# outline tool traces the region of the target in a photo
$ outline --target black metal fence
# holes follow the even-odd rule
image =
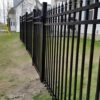
[[[36,67],[36,68],[40,75],[41,81],[45,83],[54,100],[100,100],[100,41],[95,41],[96,29],[98,24],[100,24],[100,19],[97,18],[98,14],[98,9],[100,9],[100,2],[97,0],[92,4],[91,5],[90,0],[87,0],[87,5],[83,7],[83,3],[82,0],[80,2],[76,0],[74,0],[74,2],[69,1],[68,3],[63,3],[51,9],[47,10],[47,3],[43,3],[43,8],[42,10],[36,9],[35,8],[31,14],[27,14],[21,17],[20,20],[20,38],[26,46],[26,48],[29,52],[32,57],[33,63]],[[91,31],[91,39],[87,39],[88,31],[88,30]],[[92,10],[93,12],[93,19],[89,19],[90,11]],[[83,14],[85,16],[83,20],[82,18]],[[92,30],[89,30],[91,26],[92,26]]]

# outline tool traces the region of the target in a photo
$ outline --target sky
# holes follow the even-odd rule
[[[51,4],[51,0],[38,0],[42,3],[43,2],[49,2],[47,3]]]

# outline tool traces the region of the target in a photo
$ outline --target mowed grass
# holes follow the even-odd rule
[[[90,100],[95,100],[96,87],[97,83],[98,68],[99,64],[100,50],[100,41],[95,41],[94,54],[93,62],[92,77],[91,85]],[[61,45],[61,54],[60,59],[59,61],[59,56],[60,52],[59,54],[60,48],[60,38],[58,41],[58,65],[59,65],[59,62],[60,60],[61,62],[60,65],[60,87],[58,91],[57,89],[57,94],[59,90],[60,96],[59,96],[61,99],[61,87],[63,88],[63,99],[64,100],[65,92],[66,88],[65,90],[65,81],[66,75],[65,77],[66,69],[66,59],[67,43],[67,36],[65,39],[65,43],[64,60],[64,66],[62,66],[63,50],[63,39],[65,38],[62,38]],[[87,89],[88,78],[89,66],[90,55],[91,43],[91,39],[87,39],[86,46],[85,62],[84,69],[84,73],[83,88],[82,99],[84,100],[86,99]],[[82,61],[83,45],[84,40],[82,37],[80,40],[79,52],[78,69],[77,83],[76,96],[76,100],[79,100],[80,88],[81,71]],[[76,56],[77,40],[77,36],[74,40],[73,58],[72,77],[71,94],[71,100],[73,100],[74,92],[74,88],[75,72]],[[69,84],[70,75],[71,53],[72,41],[72,37],[70,37],[69,41],[69,45],[68,62],[68,71],[67,75],[68,73],[67,82],[67,97],[66,97],[68,100],[69,90],[69,86],[70,82]],[[41,100],[47,96],[49,98],[46,100],[51,100],[51,98],[48,94],[46,95],[47,94],[44,95],[40,94],[35,97],[35,100],[39,100],[39,99]],[[55,39],[52,39],[51,42],[51,55],[52,53],[52,44],[53,44],[53,48],[55,47]],[[47,44],[47,48],[49,48],[46,50],[47,52],[48,55],[48,50],[50,51],[49,44],[50,46],[50,39],[48,38]],[[53,49],[53,55],[54,53],[57,57],[57,38],[56,41],[56,50]],[[63,72],[63,87],[61,85],[62,78],[62,74]],[[64,67],[64,71],[62,72],[62,67]],[[54,59],[51,59],[51,61],[54,61]],[[59,67],[59,66],[58,67],[57,65],[57,70]],[[57,87],[58,89],[58,85],[57,83]],[[50,61],[49,64],[50,66]],[[52,42],[53,40],[53,43]],[[54,55],[53,56],[54,58]]]
[[[6,93],[11,90],[14,89],[23,83],[29,80],[30,80],[30,78],[25,76],[26,75],[21,75],[21,72],[17,69],[21,69],[19,68],[21,67],[25,64],[28,64],[26,63],[31,61],[31,59],[27,53],[26,52],[24,46],[21,42],[19,38],[19,33],[12,34],[11,36],[8,36],[7,33],[0,33],[0,100],[1,100],[1,98],[5,97]]]
[[[46,94],[38,94],[37,96],[33,97],[33,100],[52,100],[52,98],[49,93],[44,93]]]
[[[24,52],[25,50],[24,45],[20,42],[19,38],[19,34],[13,34],[10,36],[9,37],[6,33],[4,34],[0,33],[0,99],[5,96],[7,92],[15,88],[26,81],[30,79],[29,78],[25,76],[26,77],[21,78],[14,73],[14,72],[16,68],[18,69],[24,64],[25,66],[26,62],[27,62],[31,61],[31,60],[28,54]],[[97,78],[98,67],[100,52],[100,41],[96,41],[95,43],[94,56],[93,63],[92,78],[91,87],[90,100],[96,100],[94,99],[95,97],[96,88]],[[83,97],[82,95],[83,100],[87,99],[86,98],[87,84],[88,77],[89,65],[90,52],[91,40],[89,39],[87,39],[86,51],[84,76],[83,89]],[[76,96],[77,100],[79,99],[80,87],[80,81],[81,69],[83,44],[83,39],[81,39],[80,42],[79,54],[78,69],[78,73],[77,90],[77,94]],[[74,91],[73,93],[74,88],[75,70],[76,52],[77,37],[76,39],[75,37],[74,47],[73,52],[74,50],[73,57],[73,66],[72,83],[72,87],[71,100],[73,100],[72,97],[73,99]],[[47,93],[45,94],[39,94],[33,98],[35,99],[33,100],[52,100],[51,95]],[[64,60],[65,58],[64,65],[64,70],[63,75],[64,79],[63,84],[63,97],[64,99],[65,87],[65,77],[66,61],[66,57],[67,41],[67,37],[65,43],[65,47]],[[69,54],[68,71],[68,78],[67,83],[68,81],[67,87],[67,91],[70,91],[69,90],[69,81],[70,63],[72,39],[70,38],[69,50]],[[62,67],[62,63],[63,45],[63,39],[62,37],[61,54],[61,69]],[[61,93],[61,83],[60,85],[60,90],[59,90]],[[67,99],[68,97],[69,92],[67,92]],[[58,59],[58,64],[59,62],[59,57]],[[6,99],[8,99],[7,96]],[[58,50],[59,51],[60,47]],[[61,75],[60,77],[62,77]],[[61,82],[61,80],[59,81]],[[62,74],[62,71],[61,72]]]

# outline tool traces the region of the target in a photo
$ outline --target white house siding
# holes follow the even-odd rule
[[[37,6],[39,6],[39,1],[38,0],[36,1],[36,0],[20,0],[20,2],[18,0],[16,1],[16,0],[14,0],[15,3],[14,4],[15,5],[15,11],[16,11],[16,32],[20,32],[20,16],[25,15],[26,12],[27,12],[29,13],[32,12],[36,5],[36,2],[38,3]],[[16,2],[17,2],[17,5],[16,5]],[[17,1],[18,1],[18,2]],[[21,2],[22,1],[22,2]],[[20,4],[19,3],[20,3]],[[19,5],[18,5],[19,4]]]
[[[16,10],[16,32],[20,32],[20,17],[22,14],[22,9],[21,11],[22,7],[22,4],[20,4],[20,5],[16,7],[15,12]]]
[[[16,32],[20,32],[20,16],[24,15],[26,12],[30,13],[33,9],[34,8],[33,5],[30,4],[33,4],[33,0],[26,0],[20,4],[15,8],[16,14]]]
[[[36,3],[35,0],[24,0],[24,2],[22,4],[22,12],[23,16],[27,11],[28,13],[32,12]]]

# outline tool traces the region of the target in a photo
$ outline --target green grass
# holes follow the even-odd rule
[[[91,100],[95,100],[96,87],[97,83],[97,76],[98,68],[100,53],[100,41],[95,41],[94,57],[93,62],[92,78],[91,86],[90,99]],[[82,99],[84,100],[86,99],[87,83],[88,78],[89,64],[90,55],[91,41],[90,39],[87,39],[86,48],[86,54],[84,74],[83,89],[83,94]],[[80,40],[79,54],[78,69],[78,76],[77,85],[77,89],[76,94],[77,92],[76,99],[77,100],[79,99],[80,87],[80,83],[81,69],[82,59],[83,45],[83,41],[84,41],[82,37]],[[75,67],[76,55],[77,39],[76,37],[74,41],[73,58],[73,66],[72,81],[72,85],[71,100],[73,100],[74,92],[73,93],[74,87],[75,71]],[[67,97],[66,97],[68,100],[69,90],[69,79],[70,65],[71,53],[72,39],[70,36],[69,45],[69,54],[68,69],[68,75],[67,84],[68,82],[67,87]],[[64,92],[65,88],[65,76],[66,62],[66,58],[67,42],[67,37],[65,40],[65,52],[64,54],[65,58],[64,56],[65,61],[64,63],[64,67],[63,78],[64,76],[63,85],[63,100],[64,100],[65,90]],[[63,55],[62,57],[63,53],[63,39],[62,37],[61,52],[61,69],[62,69],[62,59]],[[44,98],[45,98],[45,97],[44,93],[42,96],[42,94],[39,96],[39,95],[35,96],[38,98],[38,96],[40,99],[34,99],[37,100],[41,100],[40,96],[41,97]],[[47,48],[48,46],[47,52],[48,50],[49,49],[50,51],[49,46],[50,40],[48,39],[47,44]],[[60,43],[59,41],[58,48],[58,53],[60,50]],[[59,92],[61,93],[61,78],[60,81],[60,88]],[[54,53],[53,51],[53,53],[57,55],[57,48]],[[54,38],[53,40],[53,48],[54,46]],[[61,71],[60,69],[60,73],[62,73],[62,70]],[[59,59],[58,57],[58,61],[59,63]],[[62,77],[62,75],[59,76]],[[57,41],[56,42],[57,44]],[[52,45],[51,46],[52,48]],[[58,56],[59,58],[59,55]],[[58,89],[58,86],[57,87]],[[50,96],[49,97],[50,99]]]
[[[19,68],[21,68],[19,67],[27,62],[31,61],[31,60],[28,54],[22,52],[25,51],[24,45],[20,42],[19,38],[19,34],[13,34],[10,36],[9,37],[6,33],[4,34],[0,33],[0,100],[3,97],[7,98],[5,99],[8,100],[10,99],[6,97],[5,96],[6,92],[15,88],[24,82],[30,79],[26,77],[20,79],[20,77],[10,71],[14,71],[14,69]],[[91,89],[90,100],[94,100],[96,88],[97,75],[98,69],[98,64],[100,53],[100,41],[96,41],[95,43],[94,56],[93,63],[92,80]],[[91,40],[89,39],[87,39],[86,52],[85,68],[84,75],[83,93],[83,100],[85,100],[86,96],[87,80],[89,65],[90,50]],[[81,63],[82,57],[83,43],[83,39],[81,39],[80,42],[79,59],[78,77],[77,88],[77,100],[78,100],[79,96],[80,84],[80,79]],[[72,87],[71,100],[72,100],[73,96],[74,82],[75,61],[76,57],[76,48],[77,38],[75,38],[74,49],[74,53],[73,68],[72,83]],[[35,99],[33,100],[50,100],[52,99],[50,95],[47,93],[43,93],[45,94],[39,94],[33,98]],[[70,63],[71,47],[71,39],[70,37],[69,54],[69,60],[68,64],[70,67]],[[67,48],[67,40],[66,38],[66,41],[65,52]],[[69,68],[68,70],[68,79],[69,77]],[[64,76],[65,79],[65,70],[63,74]],[[61,55],[63,53],[62,51],[63,49],[61,51]],[[63,83],[64,87],[62,88],[65,88],[65,83],[64,85]],[[69,82],[68,84],[67,89],[69,86]],[[66,63],[63,65],[66,66]],[[61,47],[63,48],[63,46]],[[66,51],[65,54],[66,55]],[[66,60],[66,56],[65,57]],[[67,80],[69,81],[69,79]],[[62,43],[63,45],[63,42]],[[62,56],[61,57],[62,59]]]
[[[33,100],[52,100],[52,98],[49,93],[44,93],[46,94],[38,94],[37,96],[33,97]]]
[[[19,33],[13,34],[10,35],[12,36],[8,36],[6,32],[4,35],[4,33],[0,33],[0,99],[1,100],[1,98],[5,97],[7,99],[5,100],[10,100],[6,97],[6,93],[11,90],[14,89],[19,86],[25,82],[28,82],[26,81],[31,80],[30,77],[29,77],[25,75],[21,75],[18,73],[22,73],[18,71],[17,73],[18,68],[19,70],[22,65],[23,67],[23,64],[27,64],[27,63],[31,62],[31,59],[29,55],[27,54],[29,53],[26,53],[24,45],[22,43],[19,38]]]

